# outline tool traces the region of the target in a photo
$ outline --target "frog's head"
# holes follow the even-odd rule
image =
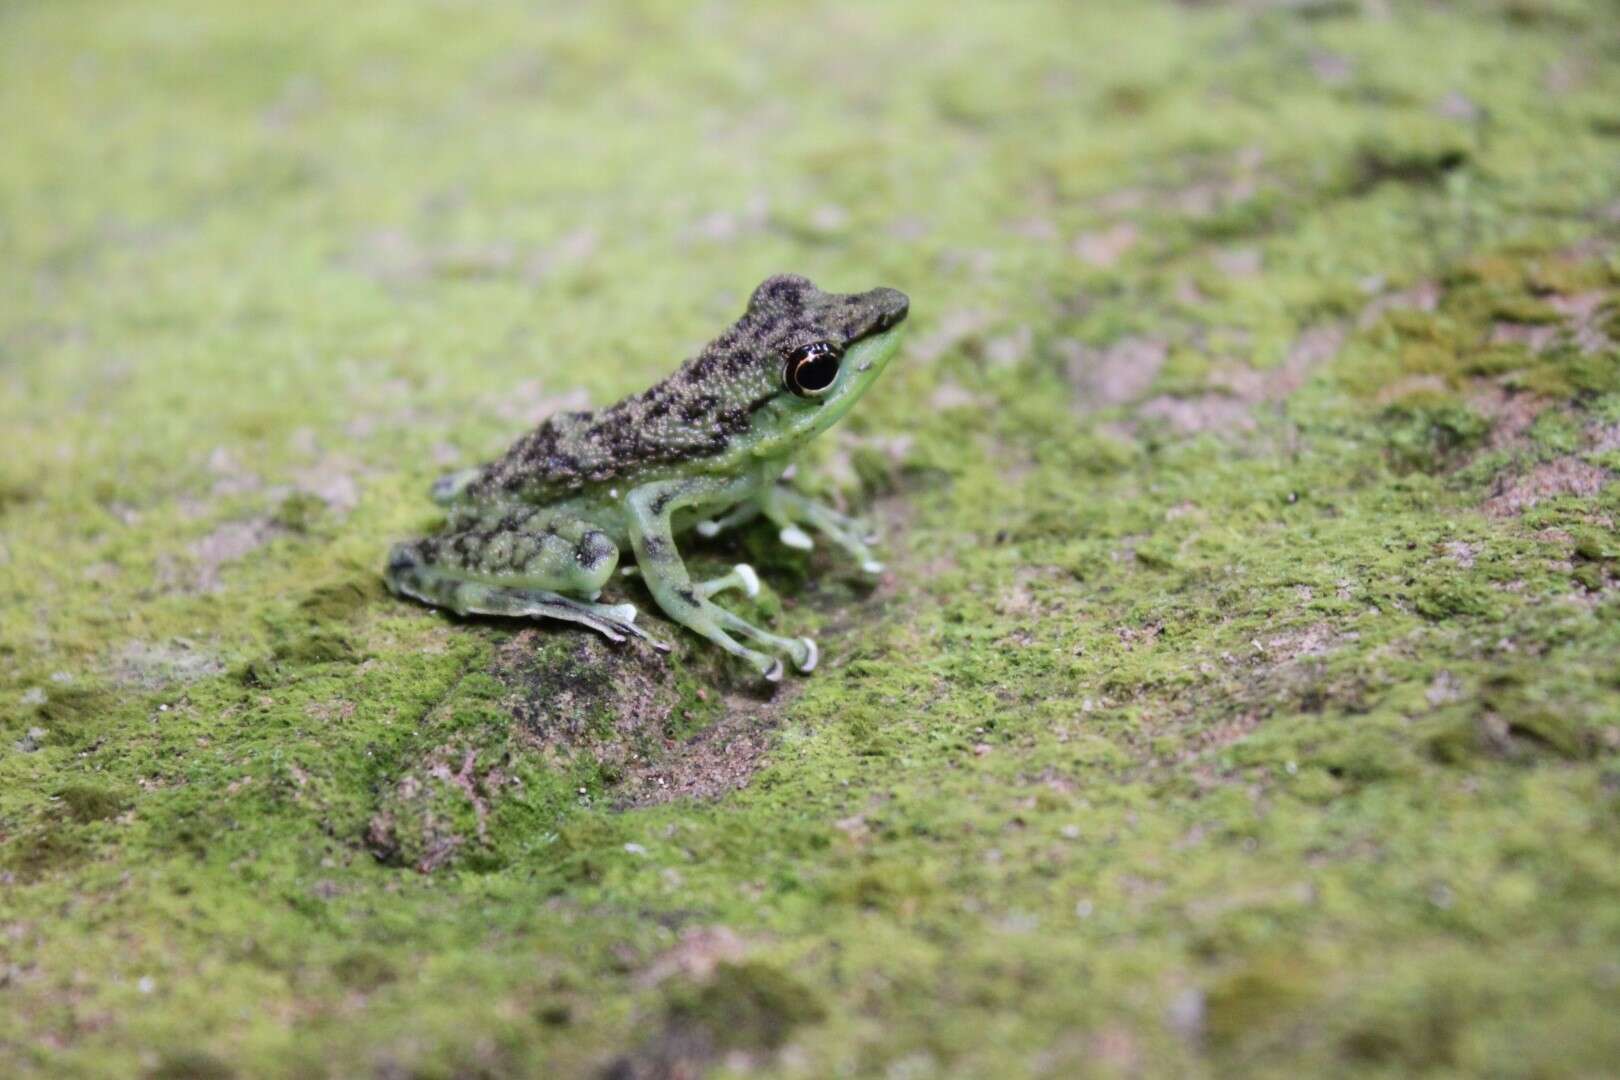
[[[791,450],[835,423],[872,384],[897,350],[910,303],[906,294],[886,286],[855,294],[825,293],[804,277],[784,273],[768,278],[753,291],[746,314],[729,333],[748,341],[761,384],[770,392],[768,400],[758,399],[751,428],[758,448],[771,452]]]

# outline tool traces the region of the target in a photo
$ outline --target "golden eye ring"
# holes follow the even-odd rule
[[[829,390],[837,379],[842,355],[842,351],[829,342],[817,342],[796,348],[788,355],[784,371],[784,383],[791,392],[802,398],[815,398]]]

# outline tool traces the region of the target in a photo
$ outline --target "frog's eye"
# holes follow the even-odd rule
[[[828,342],[816,342],[796,349],[788,355],[784,372],[784,380],[788,389],[800,397],[816,397],[828,390],[836,379],[840,367],[841,350]]]

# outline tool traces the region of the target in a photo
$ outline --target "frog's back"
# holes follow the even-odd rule
[[[905,317],[906,297],[891,288],[850,295],[824,293],[805,278],[784,273],[767,279],[753,292],[744,315],[663,381],[602,410],[558,413],[516,442],[503,456],[479,469],[457,496],[476,501],[552,502],[594,489],[626,486],[668,471],[724,471],[739,452],[766,452],[775,437],[785,433],[761,421],[761,411],[786,392],[782,364],[796,349],[816,342],[830,342],[840,349],[866,335],[886,329]]]
[[[596,421],[597,411],[569,411],[552,415],[512,445],[504,455],[484,467],[467,491],[473,497],[521,497],[539,500],[561,497],[584,488],[593,478],[608,479],[612,470],[606,469],[600,447],[594,446],[588,434]]]
[[[578,494],[594,486],[633,482],[651,471],[722,455],[732,446],[733,436],[747,427],[748,407],[725,409],[713,389],[701,390],[707,351],[652,388],[601,410],[564,412],[552,416],[519,440],[502,456],[484,467],[465,492],[469,497],[549,501]]]

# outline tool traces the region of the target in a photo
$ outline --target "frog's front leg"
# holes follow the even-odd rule
[[[701,596],[709,598],[729,589],[740,589],[746,597],[752,598],[759,594],[760,584],[757,574],[750,565],[740,563],[734,565],[731,571],[719,577],[698,583],[694,587]],[[627,577],[633,577],[639,575],[639,570],[632,566],[621,567],[621,574]]]
[[[865,574],[878,575],[885,569],[868,545],[877,539],[862,523],[801,494],[784,484],[778,484],[761,494],[762,513],[778,527],[780,537],[785,544],[807,550],[812,546],[811,538],[798,527],[798,523],[808,524],[854,558]]]
[[[696,530],[700,536],[711,537],[726,529],[748,521],[762,514],[778,528],[780,540],[787,546],[802,550],[812,550],[815,541],[800,527],[800,523],[810,525],[855,559],[864,573],[878,575],[885,567],[875,557],[869,545],[877,540],[862,523],[799,493],[784,483],[777,483],[751,496],[721,518],[697,522]]]
[[[676,548],[671,527],[671,514],[685,507],[706,502],[724,503],[731,491],[743,494],[749,481],[698,477],[689,479],[661,481],[635,488],[627,498],[630,537],[640,569],[654,598],[671,618],[714,642],[728,652],[749,662],[769,681],[780,681],[783,667],[780,659],[744,646],[730,635],[735,633],[776,652],[788,655],[802,672],[815,668],[819,652],[809,638],[789,639],[766,632],[709,600],[704,588],[694,585]]]
[[[393,546],[385,577],[393,592],[462,614],[557,618],[588,626],[616,642],[632,636],[652,640],[633,624],[637,611],[631,604],[606,605],[593,602],[618,562],[619,549],[606,534],[582,521],[548,514],[537,508],[518,508],[484,515],[470,514],[452,518],[452,531]]]
[[[800,523],[810,525],[853,557],[864,573],[878,575],[885,568],[868,546],[876,541],[876,536],[859,521],[799,493],[785,483],[774,483],[743,500],[721,517],[697,522],[694,528],[698,535],[708,538],[763,515],[778,528],[779,539],[787,546],[800,550],[812,550],[814,543],[812,537],[800,527]]]

